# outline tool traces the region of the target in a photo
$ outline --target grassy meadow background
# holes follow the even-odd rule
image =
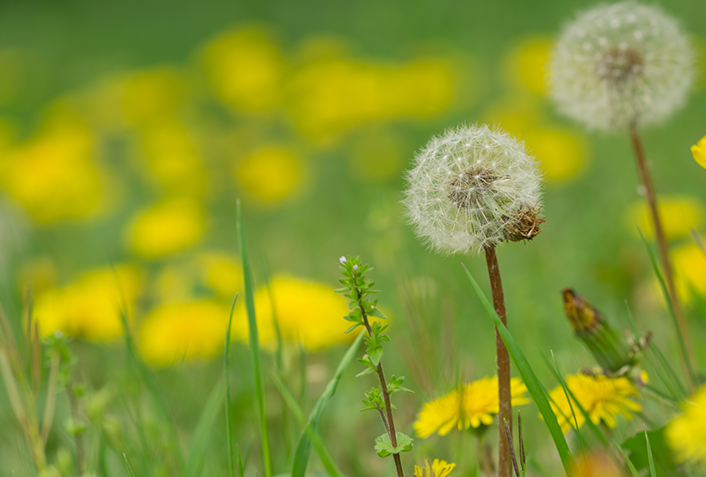
[[[678,367],[677,342],[636,225],[649,232],[627,134],[590,134],[556,114],[546,96],[544,65],[551,43],[565,21],[592,1],[403,2],[251,1],[0,2],[0,302],[18,332],[30,295],[43,335],[60,329],[70,336],[78,360],[71,379],[86,386],[87,467],[97,475],[126,475],[121,454],[126,452],[137,476],[179,475],[178,452],[188,453],[202,409],[222,380],[222,353],[231,298],[243,289],[235,222],[236,199],[241,200],[255,275],[264,360],[267,407],[275,474],[285,473],[299,429],[268,375],[277,365],[308,414],[349,344],[345,301],[336,295],[339,256],[358,255],[373,266],[381,308],[389,316],[392,341],[385,354],[387,372],[405,376],[415,394],[398,397],[397,427],[414,437],[412,424],[422,404],[453,389],[458,382],[494,374],[494,329],[459,264],[463,261],[488,290],[482,257],[444,257],[428,252],[407,227],[400,203],[404,170],[429,137],[461,122],[497,124],[523,139],[544,168],[546,228],[534,242],[500,249],[510,329],[548,389],[558,384],[541,358],[553,350],[565,374],[594,364],[564,317],[560,289],[573,286],[620,328],[628,328],[627,302],[640,328],[652,330],[656,341]],[[706,133],[706,31],[701,1],[662,2],[692,37],[700,56],[698,77],[687,105],[662,127],[643,131],[685,304],[693,347],[700,369],[706,367],[706,260],[690,239],[689,228],[706,234],[706,172],[695,163],[688,149]],[[322,417],[320,432],[341,469],[349,475],[392,475],[391,460],[380,460],[371,448],[382,427],[374,413],[358,413],[369,380],[356,378],[353,364]],[[242,301],[235,311],[231,371],[231,413],[233,438],[247,459],[246,476],[263,475],[246,321]],[[475,443],[470,433],[416,439],[415,452],[403,455],[406,465],[437,457],[458,463],[454,475],[475,475]],[[0,475],[32,475],[33,468],[4,391],[0,396]],[[530,454],[548,475],[560,465],[543,424],[532,404],[523,407]],[[70,406],[60,393],[54,427],[48,441],[48,458],[67,475],[74,475],[73,440],[63,428]],[[226,475],[225,425],[221,413],[207,433],[208,447],[202,475]],[[137,375],[126,354],[118,309],[126,304],[138,352],[149,369],[148,381]],[[266,283],[268,276],[285,342],[279,366]],[[639,418],[617,427],[619,442],[643,428]],[[671,416],[645,402],[645,414],[658,424]],[[152,401],[150,387],[162,397],[170,425]],[[322,469],[315,456],[310,469]]]

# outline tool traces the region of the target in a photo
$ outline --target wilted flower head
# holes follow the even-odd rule
[[[642,5],[630,0],[614,4],[597,6],[581,14],[565,28],[557,43],[550,65],[551,94],[561,112],[593,129],[606,130],[625,127],[632,123],[639,125],[649,125],[661,122],[683,103],[693,77],[693,52],[688,39],[681,31],[677,22],[655,7]]]
[[[479,253],[487,246],[493,246],[505,241],[531,240],[540,232],[544,219],[538,216],[540,205],[540,174],[534,158],[527,154],[523,144],[501,130],[491,130],[487,125],[461,126],[433,139],[415,156],[415,167],[407,173],[408,188],[405,194],[406,213],[417,234],[435,250],[444,253]]]

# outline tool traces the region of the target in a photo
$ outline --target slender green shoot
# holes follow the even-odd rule
[[[252,272],[247,247],[240,201],[238,199],[236,218],[240,245],[241,259],[244,277],[244,290],[249,332],[249,341],[255,384],[256,396],[259,413],[259,422],[261,434],[262,449],[265,472],[265,477],[272,477],[272,471],[265,405],[264,390],[258,332],[254,301],[254,286]]]
[[[575,463],[555,415],[551,408],[546,392],[537,377],[528,361],[510,333],[499,318],[493,307],[467,268],[462,264],[467,275],[480,299],[496,326],[500,335],[532,398],[543,418],[553,440],[567,476],[571,474]]]
[[[237,293],[232,303],[225,340],[224,365],[224,369],[225,391],[226,395],[225,402],[225,416],[228,463],[228,477],[234,477],[235,470],[234,468],[232,438],[231,433],[230,402],[230,384],[229,361],[231,329],[234,310],[238,297]]]
[[[578,422],[572,401],[573,397],[569,395],[569,391],[568,387],[558,366],[553,350],[550,350],[557,376],[561,385],[569,406],[575,426],[575,429],[577,433],[580,447],[582,455],[585,455],[585,443],[579,427]]]
[[[131,477],[135,477],[134,471],[133,470],[126,456],[127,455],[123,453],[124,460],[128,473],[129,476]]]
[[[617,448],[624,458],[625,461],[631,473],[632,477],[640,477],[639,473],[625,451],[620,445],[617,441],[614,440],[613,443],[616,448]]]
[[[650,476],[652,477],[656,477],[656,471],[651,447],[648,434],[646,428],[645,429],[645,434],[647,450],[648,459],[650,472]]]
[[[236,454],[238,477],[245,477],[244,468],[244,466],[239,446],[236,443]]]

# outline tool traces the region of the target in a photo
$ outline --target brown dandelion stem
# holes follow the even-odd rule
[[[694,385],[692,378],[693,357],[690,343],[687,338],[687,331],[682,308],[676,291],[673,270],[668,250],[668,244],[665,236],[660,218],[656,200],[656,196],[640,136],[634,122],[629,127],[631,140],[635,155],[638,170],[650,212],[663,268],[668,293],[670,297],[677,326],[677,331],[684,346],[684,353],[682,359],[689,388],[693,393]]]
[[[499,406],[498,423],[499,446],[498,465],[498,477],[511,477],[512,470],[508,437],[503,428],[502,423],[508,422],[508,434],[512,439],[512,408],[511,404],[510,359],[508,352],[496,326],[495,330],[496,342],[496,361],[498,378]],[[485,246],[485,254],[491,287],[494,308],[502,323],[507,326],[507,320],[502,283],[496,254],[495,246]]]

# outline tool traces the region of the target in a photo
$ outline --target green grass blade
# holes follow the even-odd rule
[[[624,458],[629,469],[631,473],[632,477],[640,477],[639,473],[630,459],[625,451],[620,445],[617,441],[613,441],[614,446],[617,448]]]
[[[323,465],[330,477],[342,477],[342,474],[336,465],[317,432],[309,426],[308,426],[304,415],[296,400],[291,394],[282,381],[275,373],[272,373],[273,380],[276,386],[290,408],[295,417],[308,434],[312,444],[318,455]]]
[[[126,456],[127,455],[123,453],[124,460],[128,473],[129,476],[131,477],[135,477],[135,475],[133,469],[132,469]]]
[[[254,302],[254,286],[252,272],[247,248],[240,201],[238,200],[236,218],[240,245],[241,259],[244,277],[244,290],[249,332],[249,341],[256,392],[256,396],[259,413],[259,422],[261,434],[262,449],[265,472],[265,477],[272,477],[272,472],[265,406],[263,377],[261,367],[261,360],[256,316]]]
[[[678,340],[684,363],[688,374],[687,378],[690,383],[698,383],[696,375],[692,367],[691,361],[687,352],[686,345],[674,312],[673,304],[666,287],[664,279],[660,271],[655,257],[640,229],[637,229],[648,252],[653,269],[658,279],[663,294],[668,306],[669,314],[671,317]]]
[[[557,363],[554,353],[550,350],[556,373],[565,396],[569,405],[570,410],[574,421],[576,431],[579,439],[579,443],[581,450],[582,455],[585,455],[585,443],[581,432],[579,427],[578,422],[574,408],[573,403],[572,405],[573,394],[570,396],[568,387],[562,375]],[[583,414],[587,420],[591,420],[585,414]],[[575,404],[579,405],[578,400]]]
[[[209,443],[211,431],[219,411],[221,407],[224,396],[224,383],[219,381],[209,397],[199,418],[189,449],[189,454],[187,462],[186,477],[197,477],[201,475],[207,452],[210,448]]]
[[[231,328],[234,310],[237,300],[239,294],[236,294],[231,307],[225,340],[224,365],[225,395],[226,395],[225,404],[226,438],[227,443],[228,465],[228,477],[234,477],[234,469],[233,452],[231,431],[230,406],[230,383],[229,364]]]
[[[496,326],[501,337],[536,406],[543,417],[554,443],[567,476],[572,472],[575,463],[555,415],[552,410],[546,393],[529,363],[512,336],[499,318],[493,307],[467,268],[463,265],[465,271],[475,290]]]
[[[245,477],[244,468],[244,466],[239,446],[236,443],[236,456],[238,473],[238,477]]]
[[[656,471],[651,447],[647,431],[645,428],[645,434],[647,450],[648,459],[650,472],[650,476],[652,477],[656,477]]]
[[[307,428],[317,432],[321,413],[323,409],[333,396],[339,383],[344,371],[350,363],[355,357],[358,349],[365,335],[363,331],[349,348],[339,363],[333,377],[329,382],[313,409],[310,415],[309,420],[302,432],[297,443],[291,475],[293,477],[303,477],[305,476],[311,450],[311,441]]]

